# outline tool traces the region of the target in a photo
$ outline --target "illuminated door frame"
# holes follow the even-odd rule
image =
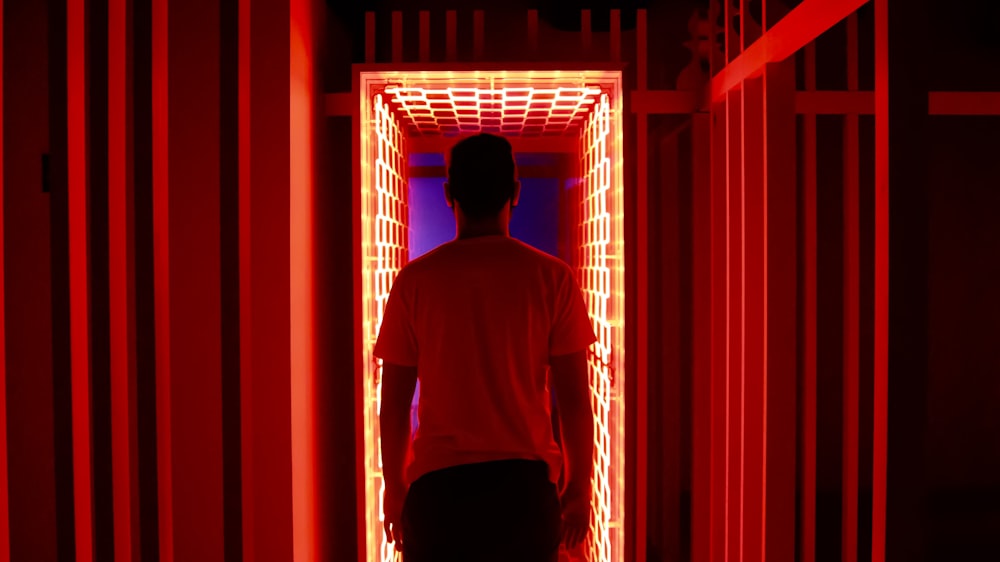
[[[403,253],[407,236],[405,226],[390,216],[372,216],[380,209],[405,210],[406,171],[385,164],[406,162],[405,141],[386,151],[387,134],[405,140],[402,127],[385,108],[386,98],[377,98],[391,84],[430,88],[456,83],[491,89],[522,86],[526,84],[581,86],[597,85],[602,93],[596,97],[595,110],[589,113],[576,135],[580,144],[580,191],[578,249],[575,266],[600,339],[591,352],[590,373],[594,412],[601,414],[595,433],[595,505],[591,545],[583,559],[607,562],[624,561],[625,541],[625,375],[625,232],[621,68],[593,65],[578,69],[540,65],[517,69],[485,65],[459,69],[456,65],[400,65],[356,65],[354,74],[353,185],[354,330],[356,334],[354,358],[359,560],[393,560],[392,549],[384,543],[381,520],[381,485],[377,430],[378,366],[371,354],[383,303],[395,272],[406,262]],[[547,137],[513,137],[514,145],[542,145]],[[378,242],[375,231],[390,233],[393,240]]]

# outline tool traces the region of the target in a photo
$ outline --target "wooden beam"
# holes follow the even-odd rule
[[[961,115],[996,116],[1000,115],[1000,92],[929,92],[929,115]]]
[[[875,106],[874,92],[870,91],[800,91],[795,94],[795,113],[806,115],[873,115]]]
[[[745,80],[759,74],[766,64],[779,62],[790,56],[865,4],[869,0],[805,0],[738,56],[722,69],[712,78],[710,88],[710,101],[721,101],[726,92],[738,87]]]

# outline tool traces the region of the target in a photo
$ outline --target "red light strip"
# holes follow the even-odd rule
[[[364,320],[364,389],[363,404],[365,420],[365,484],[367,538],[365,559],[391,562],[400,556],[393,545],[386,542],[383,530],[382,494],[384,490],[378,417],[381,393],[381,363],[372,354],[393,281],[409,257],[408,232],[408,201],[406,191],[406,139],[399,122],[381,95],[376,95],[372,101],[370,126],[375,126],[364,135],[370,168],[363,172],[362,198],[363,204],[364,288],[363,292]]]
[[[743,496],[744,466],[743,454],[744,444],[743,419],[744,381],[744,285],[743,254],[744,232],[744,199],[742,175],[743,166],[741,148],[741,106],[742,92],[737,90],[728,94],[727,99],[728,160],[729,166],[727,182],[727,386],[726,394],[727,438],[727,555],[734,560],[740,560],[743,547],[743,524],[744,500]]]
[[[126,70],[127,44],[126,0],[108,0],[108,146],[109,287],[112,403],[114,552],[116,561],[127,562],[132,559],[132,508],[133,502],[131,465],[132,451],[130,439],[133,425],[130,414],[130,400],[132,383],[129,342],[128,230],[127,191]]]
[[[817,156],[816,115],[803,115],[803,170],[804,288],[804,312],[802,396],[802,425],[801,460],[802,472],[800,561],[805,562],[814,562],[816,553],[816,479],[817,389],[817,185],[818,177]],[[816,85],[815,44],[811,43],[805,48],[805,86],[808,92],[814,90]]]
[[[869,0],[804,0],[743,52],[722,69],[712,78],[710,86],[710,100],[719,102],[726,93],[738,87],[742,82],[759,74],[767,63],[779,62],[794,54],[807,44],[865,4]]]
[[[87,195],[86,67],[86,16],[84,0],[71,0],[67,5],[67,115],[68,169],[70,305],[73,457],[74,475],[74,513],[77,562],[89,562],[93,557],[92,486],[91,451],[89,295],[89,274]]]
[[[744,453],[745,465],[744,492],[745,517],[744,526],[744,560],[763,562],[766,527],[764,513],[766,493],[766,449],[767,321],[767,229],[766,218],[767,184],[765,180],[765,161],[767,148],[781,150],[776,147],[766,147],[765,127],[764,78],[758,78],[745,83],[743,90],[743,138],[745,231],[744,252],[744,292],[745,306],[744,349],[746,378],[744,395],[745,443]]]
[[[888,381],[889,281],[889,180],[889,73],[888,0],[875,0],[875,254],[874,307],[874,385],[872,505],[872,562],[883,562],[885,557]]]
[[[3,116],[4,58],[4,32],[4,1],[0,0],[0,562],[10,562],[10,540],[8,484],[6,382],[6,356],[5,309],[5,290],[4,267],[5,260],[4,243],[4,144],[3,140],[4,122]]]
[[[712,465],[711,448],[711,291],[712,284],[711,265],[711,156],[710,119],[706,113],[693,115],[693,125],[692,260],[693,278],[692,291],[693,303],[692,336],[693,343],[692,372],[692,395],[691,539],[691,560],[711,560]]]
[[[170,336],[170,294],[169,229],[168,62],[168,0],[152,0],[152,137],[154,264],[154,292],[157,434],[157,463],[159,542],[160,562],[173,562],[174,548],[172,470]]]
[[[600,88],[583,86],[538,88],[529,85],[520,87],[484,88],[479,84],[470,82],[469,87],[450,86],[434,88],[391,86],[386,88],[385,93],[400,116],[404,127],[409,134],[451,135],[487,132],[499,134],[532,136],[553,135],[559,136],[581,131],[600,93]]]
[[[314,342],[313,216],[312,212],[314,181],[313,172],[314,133],[313,129],[314,83],[313,67],[314,59],[313,17],[311,0],[290,0],[290,101],[289,118],[290,244],[291,416],[293,551],[294,562],[311,562],[317,558],[315,450],[314,377]]]
[[[843,311],[843,442],[842,473],[843,477],[842,502],[842,562],[853,562],[857,561],[858,535],[859,449],[859,376],[860,326],[860,228],[859,193],[860,187],[859,118],[857,114],[844,115],[844,163],[843,226],[844,232]],[[858,91],[858,24],[856,13],[849,16],[847,22],[847,77],[849,91]]]
[[[619,345],[616,340],[621,320],[614,311],[620,310],[620,293],[616,291],[613,238],[617,212],[613,195],[611,145],[615,140],[611,135],[611,108],[608,96],[603,94],[589,119],[581,138],[582,186],[582,207],[579,254],[579,273],[580,283],[598,338],[590,358],[590,382],[595,420],[594,495],[592,500],[591,541],[586,553],[587,561],[621,560],[622,544],[622,520],[620,491],[613,484],[620,476],[621,439],[618,420],[621,406],[620,390],[622,369],[616,367]]]
[[[253,349],[252,326],[251,213],[251,185],[250,56],[250,16],[251,0],[239,0],[238,13],[238,151],[238,193],[240,350],[241,479],[243,562],[255,562],[254,550],[253,451],[253,410],[252,363]]]
[[[711,483],[710,487],[711,501],[711,556],[710,561],[725,560],[727,507],[726,486],[728,473],[727,440],[726,380],[727,370],[727,322],[728,318],[727,299],[728,292],[727,275],[728,244],[727,203],[727,180],[728,164],[727,141],[727,124],[724,119],[712,118],[711,123],[711,162],[712,166],[711,213],[711,293],[710,298],[711,320],[710,354],[711,380]],[[716,115],[725,111],[724,104],[715,104],[712,114]]]

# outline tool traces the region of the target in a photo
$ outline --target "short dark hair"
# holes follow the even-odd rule
[[[463,212],[472,219],[495,217],[514,196],[516,180],[516,173],[512,146],[508,140],[500,136],[483,133],[463,139],[451,148],[448,178],[452,198],[458,202]]]

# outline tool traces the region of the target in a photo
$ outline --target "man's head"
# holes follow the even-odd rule
[[[516,205],[519,192],[519,185],[517,181],[512,146],[504,137],[488,134],[480,134],[462,140],[454,145],[451,150],[448,172],[448,181],[445,185],[446,196],[450,206],[456,201],[462,212],[468,219],[479,220],[494,218],[509,204]]]

